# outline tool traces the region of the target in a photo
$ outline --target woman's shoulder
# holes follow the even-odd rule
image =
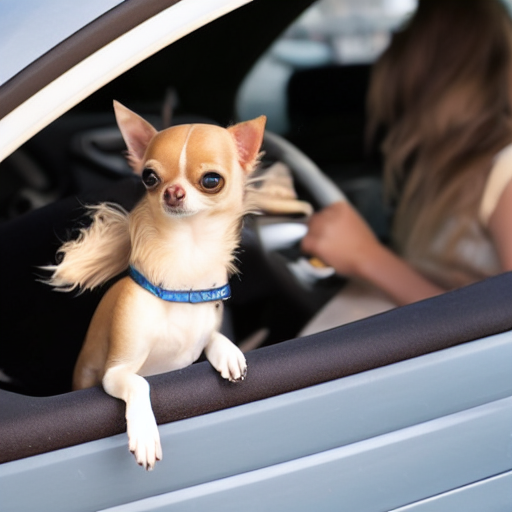
[[[480,205],[479,214],[480,219],[483,224],[487,225],[490,217],[494,211],[503,191],[512,179],[512,143],[511,143],[498,152],[495,158],[485,186]]]

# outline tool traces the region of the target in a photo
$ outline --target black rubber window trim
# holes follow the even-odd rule
[[[245,382],[235,385],[225,382],[207,362],[196,364],[182,370],[150,377],[152,404],[158,424],[167,423],[278,395],[398,362],[503,332],[512,330],[512,271],[473,285],[312,336],[288,341],[247,353],[249,373]],[[51,397],[37,398],[0,391],[0,463],[27,457],[125,432],[124,404],[104,393],[99,387]]]

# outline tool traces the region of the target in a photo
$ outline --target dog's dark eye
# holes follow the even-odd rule
[[[160,181],[159,177],[158,176],[155,171],[151,169],[145,168],[142,173],[142,180],[145,186],[149,189],[154,188]]]
[[[201,180],[201,184],[202,188],[209,192],[217,192],[222,186],[224,181],[222,177],[218,174],[214,172],[209,172],[202,176]]]

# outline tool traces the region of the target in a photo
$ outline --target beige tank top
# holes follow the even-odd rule
[[[512,143],[497,154],[491,171],[485,186],[477,217],[470,219],[451,218],[447,220],[434,239],[429,254],[409,262],[423,274],[442,287],[448,289],[460,287],[500,273],[501,267],[496,250],[487,227],[491,217],[505,188],[512,179]],[[453,240],[457,240],[457,245],[448,249],[448,245]]]

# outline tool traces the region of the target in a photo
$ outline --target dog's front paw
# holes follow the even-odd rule
[[[162,451],[158,429],[156,422],[152,413],[150,417],[143,415],[135,415],[127,416],[127,431],[129,442],[129,450],[133,453],[138,464],[149,471],[153,469],[157,461],[162,460]]]
[[[221,357],[217,369],[223,378],[228,380],[231,382],[240,382],[245,380],[247,373],[247,364],[242,352],[234,345],[232,344],[233,350],[228,353],[224,353]]]
[[[208,359],[214,368],[220,373],[222,377],[232,382],[239,382],[244,380],[247,373],[247,364],[244,356],[240,349],[229,340],[217,332],[210,344],[206,347],[205,352]]]
[[[227,356],[225,361],[221,363],[219,371],[222,377],[234,383],[244,381],[246,377],[247,373],[247,364],[242,352],[238,350],[239,353]],[[237,349],[239,348],[235,346]]]

